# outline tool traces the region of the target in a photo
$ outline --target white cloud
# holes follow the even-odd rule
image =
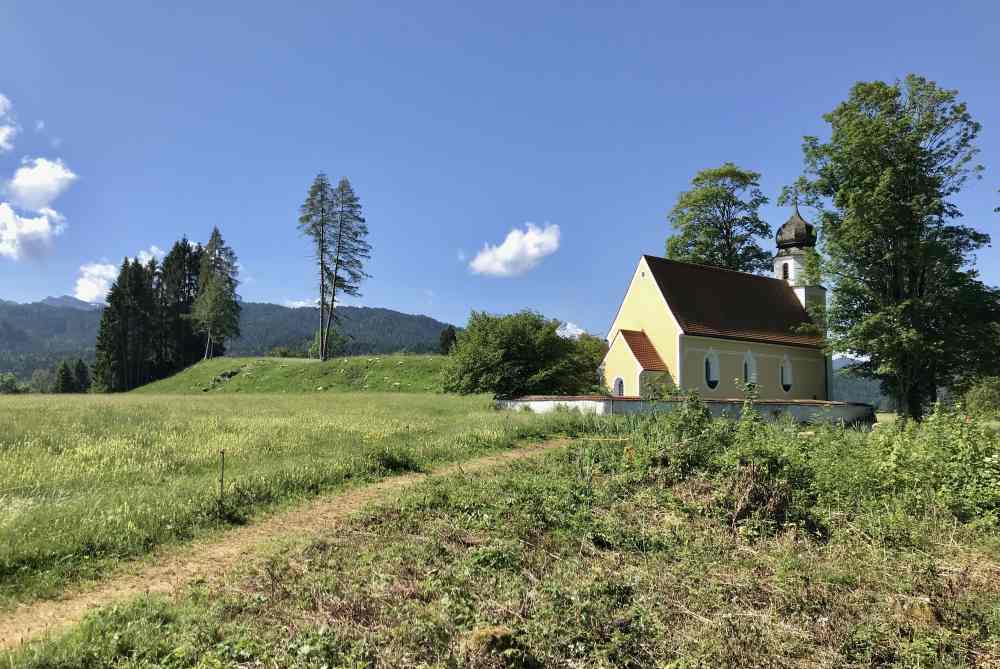
[[[136,256],[142,264],[146,264],[154,258],[158,260],[162,260],[166,254],[164,250],[155,245],[151,245],[148,250],[140,250]]]
[[[577,339],[584,334],[586,334],[586,331],[574,323],[568,321],[563,323],[557,330],[557,334],[562,337],[570,339]]]
[[[45,124],[44,120],[37,120],[35,124],[35,128],[36,132],[43,132],[45,128]]]
[[[75,283],[74,296],[80,300],[92,303],[103,303],[111,285],[117,277],[119,268],[112,264],[98,263],[90,263],[80,266],[80,274]]]
[[[81,266],[79,275],[75,284],[74,294],[77,299],[93,303],[99,302],[103,303],[110,287],[119,274],[120,267],[103,261],[88,263]],[[152,259],[162,260],[167,253],[156,245],[152,245],[147,249],[142,249],[135,254],[135,258],[142,264],[146,264]]]
[[[41,254],[50,246],[52,239],[63,231],[63,217],[54,211],[47,209],[35,217],[20,216],[7,202],[0,202],[0,255],[16,260],[26,257],[35,257]]]
[[[318,300],[314,299],[312,300],[287,300],[284,302],[284,306],[295,309],[298,308],[317,307]]]
[[[78,178],[59,158],[53,161],[43,158],[30,159],[26,158],[6,186],[7,192],[15,204],[25,209],[37,211],[50,207],[53,201]]]
[[[0,127],[0,153],[6,152],[13,149],[13,138],[16,133],[16,127],[12,125],[2,124]]]
[[[558,225],[546,224],[542,229],[532,223],[526,223],[525,230],[514,229],[509,232],[503,243],[498,246],[485,244],[483,248],[468,265],[474,273],[500,277],[510,277],[522,274],[537,266],[543,258],[555,252],[559,248],[560,230]]]
[[[0,153],[6,152],[13,149],[13,138],[17,132],[18,128],[16,123],[11,113],[12,105],[9,99],[0,93]]]

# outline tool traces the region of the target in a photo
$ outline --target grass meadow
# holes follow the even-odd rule
[[[569,428],[575,419],[565,416],[546,417],[496,412],[486,398],[415,394],[253,394],[29,396],[0,396],[0,609],[32,598],[57,596],[67,585],[99,576],[121,560],[144,556],[160,545],[188,540],[199,534],[242,521],[269,508],[351,484],[465,459]],[[219,450],[225,450],[225,505],[219,506]]]
[[[324,362],[304,358],[222,357],[199,363],[171,377],[142,387],[133,392],[143,394],[338,392],[361,392],[366,391],[427,393],[440,391],[442,376],[447,357],[439,355],[392,354],[394,355],[349,356],[334,358]]]
[[[1000,435],[960,415],[938,411],[920,426],[900,423],[872,433],[828,427],[804,429],[790,424],[762,425],[751,415],[738,422],[711,420],[693,401],[676,414],[599,420],[600,435],[578,439],[569,448],[483,475],[431,479],[410,490],[400,501],[369,509],[335,532],[278,549],[218,585],[196,584],[178,598],[147,598],[96,613],[68,635],[22,649],[9,657],[10,665],[34,668],[132,667],[581,667],[914,667],[997,667],[1000,658]]]

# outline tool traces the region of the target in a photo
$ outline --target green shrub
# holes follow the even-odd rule
[[[499,399],[534,394],[553,394],[566,395],[592,392],[599,382],[597,371],[606,350],[604,341],[586,334],[575,340],[557,334],[561,323],[530,311],[523,311],[515,314],[495,316],[481,312],[473,312],[466,329],[459,333],[450,353],[444,377],[444,390],[463,394],[490,393]]]
[[[993,376],[981,379],[966,392],[963,397],[963,404],[965,408],[971,415],[989,418],[1000,418],[1000,377]]]

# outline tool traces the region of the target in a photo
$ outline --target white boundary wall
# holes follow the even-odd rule
[[[497,400],[497,407],[510,410],[529,410],[535,413],[547,413],[561,409],[601,415],[616,415],[676,410],[684,400],[645,401],[637,398],[617,398],[597,396],[558,397],[552,396],[530,396],[508,400]],[[841,402],[760,400],[755,403],[755,407],[763,419],[769,421],[778,420],[788,415],[798,423],[842,422],[851,425],[873,425],[876,419],[874,407],[866,404]],[[702,399],[714,417],[738,418],[742,410],[743,400]]]

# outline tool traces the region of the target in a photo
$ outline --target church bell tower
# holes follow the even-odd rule
[[[803,220],[796,202],[793,214],[779,229],[776,237],[777,253],[774,259],[774,276],[787,282],[793,289],[800,302],[808,309],[814,306],[826,304],[826,290],[822,285],[809,286],[804,283],[804,274],[807,254],[816,247],[816,235],[814,226]]]

